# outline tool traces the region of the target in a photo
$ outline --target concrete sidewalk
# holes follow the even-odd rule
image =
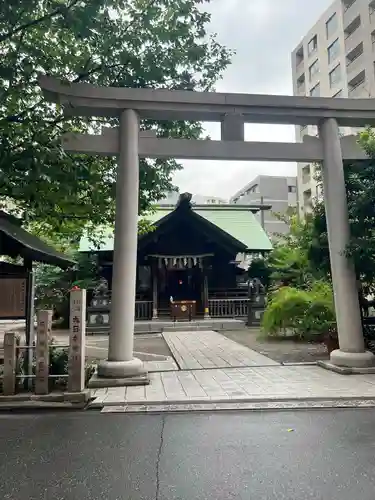
[[[360,375],[348,377],[324,370],[316,366],[272,366],[268,367],[252,367],[151,373],[151,385],[143,387],[135,387],[99,389],[93,393],[94,399],[89,407],[96,408],[116,406],[118,411],[131,411],[136,405],[141,411],[151,407],[161,410],[163,406],[179,405],[264,403],[284,403],[288,401],[301,402],[355,400],[375,400],[375,375]]]

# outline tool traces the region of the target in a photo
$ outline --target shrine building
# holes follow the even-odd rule
[[[145,217],[152,225],[150,231],[139,236],[138,244],[135,320],[189,320],[225,317],[236,318],[244,318],[247,314],[248,291],[246,284],[248,280],[247,269],[252,258],[265,254],[272,250],[272,245],[267,235],[254,215],[261,210],[270,210],[268,205],[191,205],[191,195],[187,193],[180,196],[177,206],[161,206]],[[86,237],[82,238],[80,245],[80,252],[93,252],[97,254],[101,277],[107,280],[110,298],[113,258],[113,229],[106,232],[101,244],[97,247]],[[98,301],[93,297],[88,309],[88,330],[109,325],[109,305],[106,300],[98,305]]]

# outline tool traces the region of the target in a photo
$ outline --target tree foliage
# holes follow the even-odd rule
[[[104,86],[201,90],[212,90],[215,83],[229,63],[231,53],[206,32],[211,16],[201,8],[207,0],[9,0],[1,4],[0,17],[0,198],[10,200],[13,209],[23,214],[28,222],[45,234],[52,234],[57,231],[77,239],[89,220],[95,225],[113,223],[115,187],[115,162],[113,158],[66,154],[61,147],[61,134],[68,131],[82,132],[98,129],[102,121],[64,117],[60,108],[47,103],[43,98],[37,84],[37,75],[42,73],[61,78],[71,82],[86,82]],[[140,163],[140,211],[145,210],[171,188],[171,173],[180,167],[174,160],[147,160]],[[201,124],[184,122],[160,123],[145,120],[140,126],[145,129],[155,129],[160,136],[187,137],[199,137],[202,132]]]
[[[369,160],[345,164],[344,168],[351,237],[350,244],[346,251],[353,258],[357,276],[369,293],[375,291],[375,192],[374,188],[375,182],[375,136],[373,131],[369,129],[361,133],[358,141],[368,155]],[[328,276],[330,273],[330,266],[326,219],[323,199],[315,205],[311,222],[312,231],[308,256],[312,266],[319,266]]]
[[[41,264],[37,264],[34,269],[35,277],[35,305],[37,309],[52,309],[60,315],[67,311],[61,311],[61,308],[67,309],[69,306],[69,293],[73,286],[78,286],[83,289],[87,289],[94,288],[99,280],[99,272],[97,260],[95,254],[87,254],[75,252],[73,255],[77,263],[74,267],[64,270],[53,266]]]
[[[263,330],[270,335],[278,335],[290,332],[302,338],[308,339],[317,334],[327,334],[330,330],[335,329],[335,312],[332,289],[329,283],[322,281],[316,281],[307,289],[302,289],[294,287],[282,287],[278,289],[271,295],[271,299],[263,316],[262,323]]]
[[[289,234],[280,235],[278,240],[268,258],[268,264],[270,271],[270,279],[274,286],[278,285],[305,288],[309,286],[314,280],[323,278],[319,268],[312,266],[309,259],[309,255],[313,233],[312,221],[309,217],[302,221],[298,218],[297,214],[293,214],[284,216],[284,220],[290,228]]]
[[[314,206],[313,212],[302,221],[292,220],[290,233],[276,245],[268,260],[271,271],[271,278],[277,285],[270,297],[263,321],[264,331],[271,335],[277,334],[286,329],[292,330],[300,334],[311,332],[325,332],[330,323],[334,327],[334,314],[333,299],[330,282],[331,278],[327,230],[324,201],[319,199]],[[357,277],[361,284],[362,290],[358,293],[362,307],[366,303],[365,296],[375,292],[375,133],[369,129],[360,134],[359,142],[367,154],[368,160],[353,163],[347,162],[344,166],[346,188],[351,236],[350,243],[346,251],[354,260]],[[317,172],[317,181],[321,183],[319,166]],[[279,285],[289,285],[284,287]]]

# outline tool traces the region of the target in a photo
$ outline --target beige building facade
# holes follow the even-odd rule
[[[292,53],[293,88],[294,96],[330,97],[341,98],[366,98],[375,96],[375,0],[335,0],[311,29]],[[320,195],[320,188],[315,178],[314,164],[299,163],[297,180],[299,209],[302,216],[311,211],[314,202]],[[297,126],[296,127],[296,140],[302,142],[304,135],[317,135],[317,126]],[[339,132],[344,135],[357,133],[358,129],[342,127]]]

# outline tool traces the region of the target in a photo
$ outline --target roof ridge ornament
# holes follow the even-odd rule
[[[187,192],[179,194],[179,198],[176,207],[176,209],[179,208],[191,209],[192,205],[191,201],[192,199],[192,194]]]

